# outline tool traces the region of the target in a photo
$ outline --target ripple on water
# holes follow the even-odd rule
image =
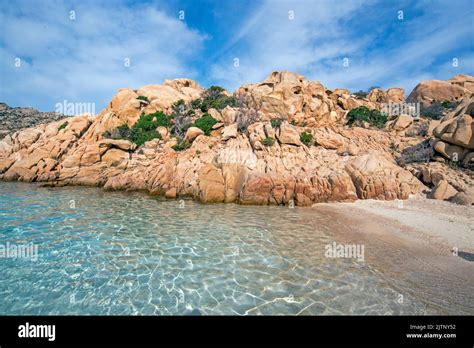
[[[204,205],[186,200],[184,208],[180,210],[178,201],[168,201],[137,193],[103,192],[99,189],[79,187],[47,188],[21,183],[0,183],[0,244],[36,243],[39,250],[39,260],[0,259],[0,299],[0,314],[107,314],[121,315],[172,314],[200,315],[217,314],[257,315],[262,314],[280,315],[289,314],[315,315],[323,314],[422,314],[427,311],[423,304],[405,298],[403,306],[397,303],[397,292],[368,267],[353,260],[324,258],[324,245],[333,242],[331,218],[311,209],[241,206],[232,204]]]

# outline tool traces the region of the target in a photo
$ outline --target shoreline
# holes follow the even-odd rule
[[[398,280],[400,290],[412,288],[408,284],[417,284],[419,291],[410,294],[431,306],[438,307],[437,311],[447,314],[474,314],[474,237],[474,208],[456,205],[448,202],[416,198],[418,199],[403,201],[403,208],[399,208],[395,202],[368,200],[351,203],[341,203],[319,204],[312,208],[332,215],[341,228],[334,234],[341,242],[366,244],[365,255],[367,264],[390,281]],[[458,256],[453,255],[454,247],[458,248]],[[466,303],[472,304],[466,308]]]

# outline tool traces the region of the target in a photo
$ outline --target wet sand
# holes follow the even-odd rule
[[[339,227],[334,231],[336,239],[341,243],[365,245],[365,261],[374,271],[379,273],[403,294],[415,297],[429,306],[435,314],[467,314],[474,315],[474,207],[456,205],[446,202],[426,199],[419,197],[411,200],[386,202],[370,200],[351,203],[317,204],[312,208],[333,215],[335,224]],[[456,247],[458,256],[453,255]]]

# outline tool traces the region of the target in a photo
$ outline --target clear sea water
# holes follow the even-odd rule
[[[269,315],[426,314],[428,309],[422,302],[406,297],[400,305],[396,286],[382,277],[369,264],[352,259],[332,259],[324,256],[326,245],[335,241],[331,217],[310,208],[243,206],[232,204],[203,205],[192,201],[165,200],[142,193],[104,192],[97,188],[77,187],[49,188],[27,183],[0,183],[0,245],[12,244],[21,245],[32,243],[38,247],[38,259],[18,258],[0,258],[0,315],[15,315]]]

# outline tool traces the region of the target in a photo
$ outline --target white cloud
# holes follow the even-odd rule
[[[288,70],[304,72],[310,72],[313,65],[321,60],[344,54],[350,54],[360,47],[360,42],[365,42],[368,38],[362,37],[357,41],[349,39],[348,33],[344,31],[344,21],[357,11],[364,2],[363,0],[347,2],[319,1],[315,2],[280,2],[266,1],[247,21],[230,41],[234,47],[239,46],[221,57],[216,65],[211,67],[211,76],[216,80],[232,89],[237,88],[241,83],[259,81],[274,70]],[[240,58],[240,66],[236,69],[232,63],[234,57]],[[290,20],[289,11],[293,11],[294,19]]]
[[[160,83],[164,78],[192,77],[197,75],[197,71],[190,67],[189,60],[202,49],[206,35],[190,29],[176,17],[170,17],[152,5],[137,5],[127,7],[117,4],[89,2],[76,4],[72,8],[66,1],[20,2],[7,6],[3,1],[0,18],[1,40],[0,73],[2,77],[0,88],[0,101],[15,100],[19,106],[34,105],[46,110],[53,110],[55,103],[65,100],[75,102],[97,102],[96,111],[105,106],[118,87],[138,87],[145,84]],[[21,68],[14,68],[14,57],[19,57],[23,60]],[[129,58],[132,65],[128,68],[124,66],[124,58]],[[71,10],[75,11],[76,20],[72,21],[69,16]]]
[[[468,57],[459,60],[464,63],[458,70],[450,68],[448,63],[453,59],[449,54],[466,55],[466,44],[471,43],[470,49],[472,53],[472,8],[468,2],[429,1],[416,4],[411,2],[388,4],[384,1],[361,1],[338,2],[328,1],[307,2],[271,1],[264,3],[248,21],[249,25],[244,25],[245,30],[237,30],[236,36],[230,40],[233,48],[211,67],[211,77],[227,87],[234,89],[243,83],[257,82],[265,78],[271,71],[284,69],[300,73],[311,79],[318,80],[330,88],[345,87],[353,90],[374,85],[405,87],[407,94],[423,78],[447,78],[459,73],[473,72],[473,63],[467,63]],[[403,8],[405,20],[397,21],[398,8]],[[237,69],[232,64],[232,56],[240,58],[240,65]],[[347,69],[342,65],[344,56],[349,58],[350,65]],[[294,21],[288,20],[288,10],[293,10],[295,14]],[[395,28],[398,36],[392,34]],[[258,17],[258,26],[254,24]]]

